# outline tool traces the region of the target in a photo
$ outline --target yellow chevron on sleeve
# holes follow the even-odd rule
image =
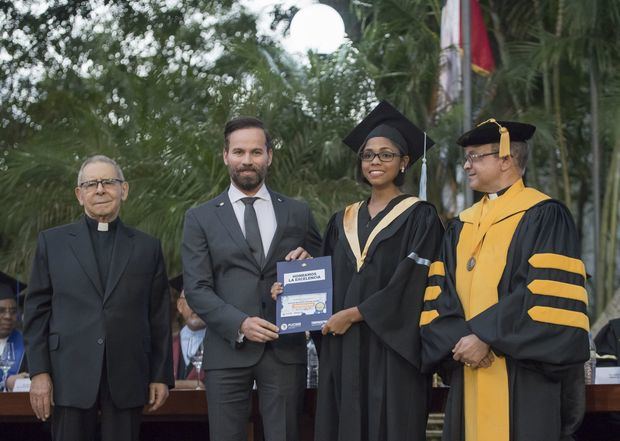
[[[437,310],[430,310],[428,311],[422,311],[420,318],[419,326],[421,327],[427,325],[432,322],[435,318],[439,316],[439,314]]]
[[[589,330],[589,319],[584,313],[557,308],[540,306],[534,306],[528,310],[528,315],[535,321],[545,323],[574,327],[584,329],[587,333]]]
[[[428,286],[425,291],[424,296],[424,301],[429,301],[436,300],[439,296],[441,293],[441,287],[439,286]]]
[[[588,303],[588,298],[587,293],[584,287],[568,283],[551,280],[543,280],[535,279],[528,285],[528,289],[534,294],[558,297],[580,301],[587,305]]]
[[[428,275],[428,277],[437,276],[445,276],[445,267],[443,262],[441,261],[436,261],[431,264]]]
[[[532,255],[528,261],[533,268],[543,268],[556,269],[579,274],[585,278],[586,277],[585,266],[581,260],[558,254],[550,253],[541,253]]]

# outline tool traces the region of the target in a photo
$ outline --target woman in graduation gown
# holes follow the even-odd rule
[[[355,203],[334,215],[329,222],[324,240],[324,255],[331,255],[333,268],[333,314],[324,327],[320,353],[319,386],[316,414],[315,441],[399,441],[424,439],[432,378],[420,372],[420,341],[418,325],[429,267],[436,257],[443,234],[443,227],[433,206],[401,191],[406,169],[421,156],[426,146],[434,143],[387,102],[382,102],[343,141],[358,154],[358,171],[363,181],[371,186],[371,195],[367,200]]]

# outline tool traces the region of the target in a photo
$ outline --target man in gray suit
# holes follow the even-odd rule
[[[231,178],[231,186],[217,197],[186,212],[182,252],[186,298],[190,306],[207,324],[205,344],[204,368],[207,372],[205,384],[209,411],[210,439],[221,441],[247,440],[247,424],[250,414],[252,384],[256,380],[259,396],[259,405],[267,441],[294,441],[298,439],[298,418],[299,404],[305,383],[306,347],[304,333],[279,336],[275,324],[275,304],[270,295],[270,287],[276,279],[276,261],[301,259],[319,254],[321,239],[308,205],[276,193],[266,187],[265,178],[273,156],[269,134],[260,120],[249,117],[240,117],[227,122],[224,132],[225,143],[223,157]]]

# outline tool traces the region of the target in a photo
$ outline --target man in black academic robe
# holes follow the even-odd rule
[[[457,142],[465,148],[465,170],[472,188],[485,194],[480,202],[462,213],[448,225],[438,264],[440,269],[430,277],[420,321],[423,345],[423,363],[428,370],[439,368],[445,381],[450,384],[443,438],[450,441],[527,441],[564,439],[578,424],[584,412],[583,362],[589,358],[588,339],[587,294],[585,290],[585,267],[581,261],[578,235],[570,213],[564,205],[533,189],[525,187],[521,178],[527,162],[527,142],[536,128],[526,124],[490,120],[462,136]]]
[[[128,186],[117,163],[104,156],[93,156],[84,162],[78,175],[77,198],[86,213],[77,222],[46,230],[39,234],[25,305],[24,329],[31,380],[30,401],[36,416],[44,421],[48,418],[53,404],[52,429],[54,439],[65,441],[94,439],[99,411],[101,423],[101,437],[103,441],[137,441],[142,407],[148,402],[153,410],[160,407],[168,396],[168,387],[174,385],[172,370],[169,293],[160,241],[123,223],[118,216],[122,202],[127,198]]]

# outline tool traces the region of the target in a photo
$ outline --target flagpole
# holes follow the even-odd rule
[[[463,49],[462,76],[463,96],[463,132],[469,131],[472,127],[472,114],[471,63],[471,15],[470,0],[461,0],[461,26]],[[465,179],[463,185],[465,200],[465,206],[468,207],[473,204],[473,192],[468,186]]]

